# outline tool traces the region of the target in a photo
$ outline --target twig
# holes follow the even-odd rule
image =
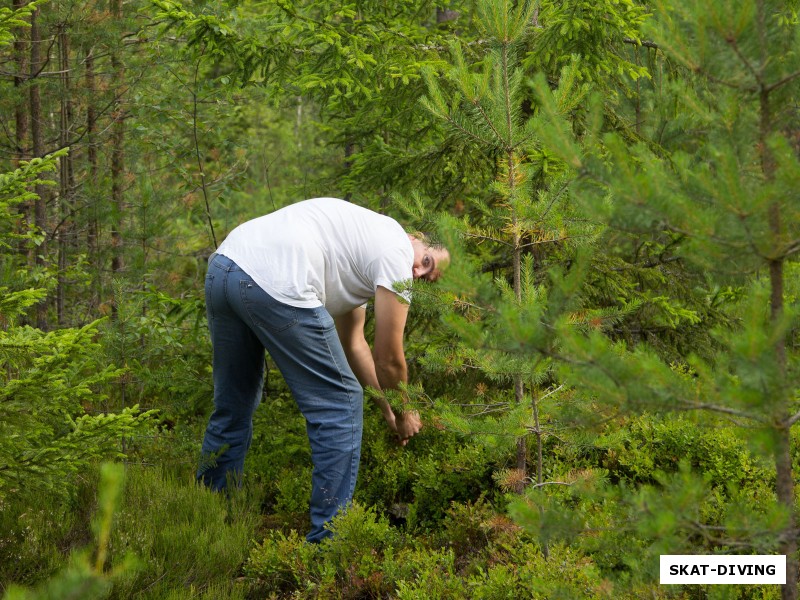
[[[207,219],[215,249],[218,245],[212,220],[206,182],[206,177],[201,158],[197,128],[198,116],[198,100],[197,87],[199,70],[205,48],[203,48],[198,59],[194,75],[194,84],[192,89],[193,107],[193,119],[192,123],[195,152],[197,160],[205,206]]]
[[[768,421],[761,417],[739,410],[723,406],[705,403],[690,403],[687,401],[683,401],[684,406],[682,407],[686,410],[707,410],[724,414],[742,417],[748,419],[766,423]]]
[[[551,481],[543,482],[534,484],[530,486],[531,490],[549,485],[555,485],[572,486],[574,483],[567,482]]]
[[[795,79],[800,76],[800,70],[790,74],[781,79],[776,82],[764,87],[764,92],[770,92],[779,87]]]
[[[655,49],[659,49],[659,46],[655,42],[644,40],[638,40],[631,38],[623,38],[623,43],[630,44]]]
[[[800,420],[800,411],[792,416],[782,423],[782,426],[787,429],[791,427]]]

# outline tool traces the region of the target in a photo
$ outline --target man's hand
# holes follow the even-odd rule
[[[398,437],[399,443],[404,446],[408,443],[408,440],[422,429],[422,423],[418,411],[410,411],[408,412],[395,413],[395,431]]]
[[[414,411],[404,412],[399,410],[396,412],[392,409],[390,404],[383,395],[374,394],[373,399],[380,408],[386,423],[389,428],[396,437],[399,444],[405,446],[410,438],[422,429],[422,424],[418,412]]]

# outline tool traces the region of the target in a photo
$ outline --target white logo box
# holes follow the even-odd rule
[[[660,555],[660,584],[786,584],[786,555]]]

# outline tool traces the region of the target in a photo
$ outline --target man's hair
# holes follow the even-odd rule
[[[447,249],[441,241],[434,234],[427,232],[415,231],[410,234],[420,240],[424,244],[434,250],[439,251],[447,251]]]

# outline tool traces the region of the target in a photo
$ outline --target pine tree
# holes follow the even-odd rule
[[[455,312],[447,315],[448,333],[457,335],[427,357],[428,369],[463,372],[475,370],[479,375],[472,391],[459,386],[444,393],[444,397],[479,394],[460,414],[447,407],[464,403],[463,399],[442,402],[443,419],[451,426],[470,433],[482,433],[488,443],[507,440],[510,433],[516,438],[512,467],[497,474],[502,486],[520,492],[533,481],[537,488],[544,485],[543,445],[556,427],[546,426],[542,408],[546,406],[548,422],[554,418],[553,408],[563,389],[552,371],[552,362],[544,349],[556,341],[541,324],[560,299],[551,296],[547,273],[555,265],[569,260],[581,246],[591,243],[595,233],[590,223],[582,222],[572,208],[568,188],[569,166],[546,152],[542,145],[537,107],[531,106],[523,57],[535,34],[537,4],[486,0],[477,4],[481,48],[477,64],[471,64],[462,45],[453,46],[453,65],[443,82],[428,77],[429,95],[422,101],[428,110],[444,123],[450,135],[447,142],[484,156],[496,174],[488,192],[476,185],[465,208],[466,218],[444,221],[450,245],[456,248],[454,263],[443,286],[454,298]],[[573,63],[564,68],[554,97],[557,113],[569,116],[584,101],[589,87],[580,82],[580,70]],[[530,466],[529,437],[536,439],[536,465]],[[468,418],[489,413],[489,419]],[[472,258],[461,249],[460,237]]]
[[[706,551],[723,552],[738,548],[788,555],[787,583],[782,590],[782,598],[797,598],[797,526],[792,467],[792,428],[798,420],[798,284],[797,253],[800,248],[800,207],[796,192],[800,168],[796,138],[798,116],[794,104],[800,82],[797,16],[786,3],[755,0],[737,3],[662,1],[654,4],[654,18],[645,31],[667,57],[685,69],[667,84],[677,105],[686,107],[684,137],[671,155],[651,143],[628,144],[621,134],[593,135],[582,151],[572,140],[549,137],[549,148],[578,169],[578,194],[587,215],[618,230],[645,237],[667,236],[674,241],[670,254],[687,268],[703,274],[699,291],[724,317],[712,332],[710,352],[688,353],[670,364],[644,345],[615,345],[602,333],[579,334],[564,317],[558,323],[565,376],[585,394],[622,413],[691,411],[702,428],[730,420],[757,456],[770,457],[775,475],[775,504],[742,505],[736,489],[727,491],[727,522],[708,522],[680,512],[688,496],[701,497],[705,484],[687,471],[673,480],[665,476],[657,503],[644,491],[625,500],[638,507],[626,515],[649,539],[661,553],[676,553],[692,535],[706,539]]]

